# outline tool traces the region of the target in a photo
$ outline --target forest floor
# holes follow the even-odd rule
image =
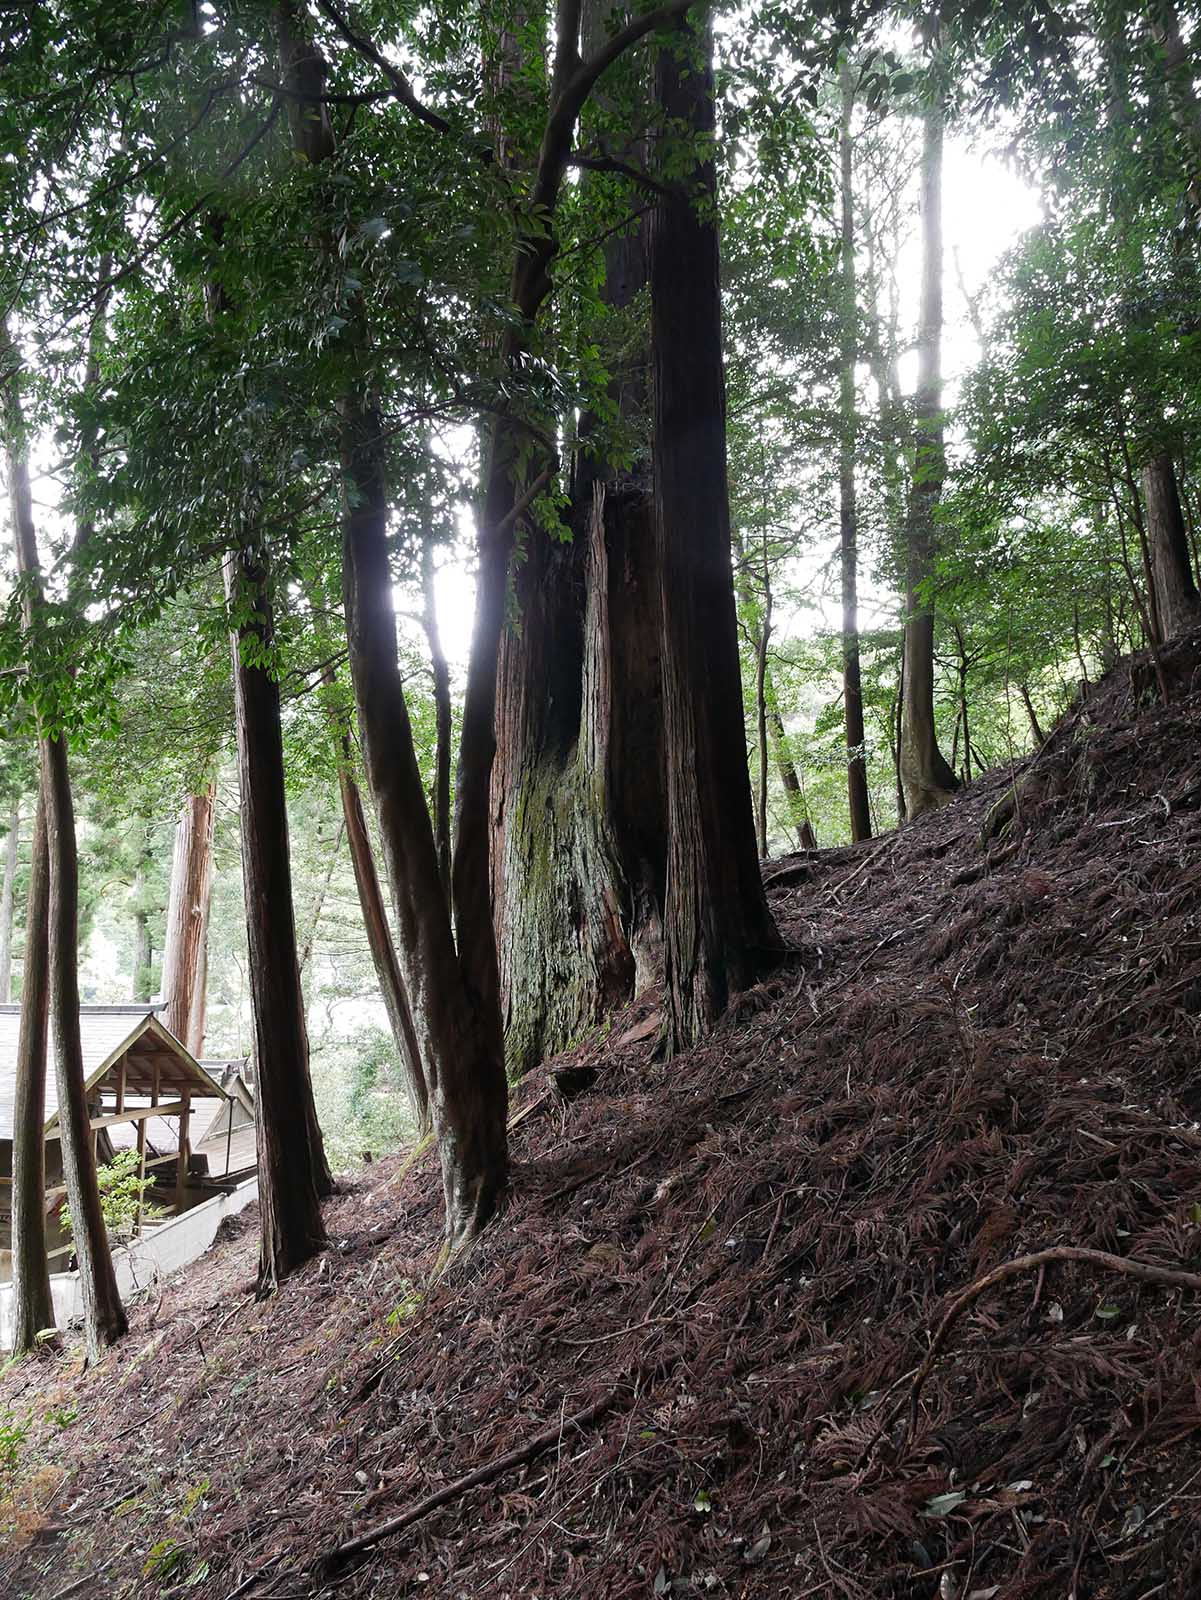
[[[0,1593],[17,1597],[181,1595],[200,1599],[718,1596],[896,1600],[1193,1600],[1201,1587],[1201,1296],[1126,1274],[1104,1260],[1052,1260],[1017,1270],[964,1303],[914,1392],[934,1331],[958,1292],[1022,1254],[1066,1245],[1170,1269],[1201,1271],[1201,639],[1169,657],[1172,704],[1148,704],[1146,662],[1124,663],[1061,728],[1026,777],[1018,828],[983,851],[980,822],[1016,774],[992,773],[945,809],[882,841],[772,864],[772,899],[795,955],[736,1008],[705,1046],[666,1065],[655,1062],[653,995],[522,1087],[514,1100],[512,1200],[468,1257],[437,1278],[439,1187],[432,1158],[367,1166],[328,1208],[332,1248],[261,1305],[245,1292],[256,1262],[254,1213],[242,1217],[204,1261],[133,1309],[131,1334],[89,1375],[61,1355],[12,1366],[0,1381],[0,1405],[33,1420],[7,1488]],[[325,1562],[334,1547],[544,1434],[536,1453],[347,1561]]]

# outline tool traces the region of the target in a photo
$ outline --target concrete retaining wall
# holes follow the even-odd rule
[[[210,1249],[222,1219],[237,1214],[257,1198],[257,1177],[251,1177],[238,1186],[154,1227],[149,1233],[114,1251],[114,1264],[121,1296],[127,1301],[150,1290]],[[51,1285],[57,1325],[62,1330],[82,1320],[82,1301],[77,1271],[51,1275]],[[0,1284],[0,1351],[12,1348],[12,1283]]]

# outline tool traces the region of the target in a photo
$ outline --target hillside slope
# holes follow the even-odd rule
[[[1201,1272],[1201,640],[1173,653],[1171,706],[1137,704],[1147,667],[1126,664],[1095,692],[1026,776],[1017,831],[981,851],[980,823],[1013,776],[1000,772],[896,837],[775,867],[773,901],[797,955],[686,1059],[653,1061],[653,996],[520,1091],[514,1113],[514,1191],[507,1211],[468,1257],[435,1282],[437,1184],[431,1161],[379,1163],[329,1206],[333,1248],[261,1306],[244,1295],[256,1251],[252,1217],[185,1278],[135,1310],[132,1333],[94,1375],[75,1377],[61,1358],[9,1370],[0,1402],[36,1417],[6,1513],[17,1529],[0,1561],[0,1592],[22,1596],[447,1596],[713,1596],[1184,1600],[1201,1592],[1201,1295],[1083,1260],[1046,1262],[1003,1279],[964,1305],[918,1394],[912,1379],[954,1294],[1021,1254],[1064,1245]],[[329,1549],[549,1430],[537,1454],[334,1569],[320,1564]]]

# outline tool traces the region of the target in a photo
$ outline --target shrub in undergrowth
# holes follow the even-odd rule
[[[153,1178],[139,1176],[139,1157],[136,1150],[124,1150],[98,1168],[97,1177],[102,1213],[107,1230],[116,1238],[125,1239],[132,1237],[140,1209],[143,1219],[159,1215],[158,1208],[146,1205],[145,1197],[153,1185]],[[63,1223],[69,1235],[74,1238],[73,1221],[69,1207],[63,1206]]]

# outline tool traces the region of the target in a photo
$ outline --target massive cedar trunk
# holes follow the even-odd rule
[[[241,845],[256,1079],[256,1119],[260,1218],[260,1253],[257,1287],[262,1296],[327,1243],[319,1202],[333,1190],[313,1100],[307,1031],[298,961],[287,820],[279,686],[268,670],[258,663],[270,657],[273,639],[272,611],[266,571],[248,552],[237,552],[225,558],[225,583],[234,621],[231,640],[240,799]]]
[[[1163,638],[1169,639],[1201,626],[1201,600],[1192,573],[1187,535],[1172,458],[1167,452],[1161,452],[1146,462],[1141,473],[1146,529]]]
[[[341,400],[339,431],[344,494],[342,522],[343,591],[351,670],[368,783],[377,812],[381,843],[396,918],[399,959],[441,1159],[448,1239],[453,1245],[473,1237],[496,1210],[507,1178],[507,1094],[495,978],[495,955],[487,881],[487,814],[482,812],[484,865],[482,897],[458,908],[458,952],[439,870],[437,847],[417,761],[399,667],[387,539],[388,512],[381,423],[364,388],[351,387]],[[303,8],[286,4],[272,12],[282,79],[294,96],[289,109],[294,147],[315,166],[334,156],[333,131],[321,101],[325,62],[310,40]],[[478,779],[481,738],[474,726],[472,771]],[[487,699],[487,758],[490,767],[492,699]],[[487,950],[491,951],[492,986],[488,994]],[[477,682],[474,714],[477,724],[481,710]],[[465,726],[474,715],[469,689]],[[474,984],[465,977],[465,968],[478,974]],[[487,590],[483,572],[477,587]]]
[[[662,786],[661,681],[652,490],[645,461],[619,471],[599,461],[587,450],[596,423],[584,417],[573,475],[570,543],[535,535],[514,577],[521,627],[507,630],[501,640],[496,713],[497,753],[492,779],[492,874],[507,1061],[517,1075],[557,1052],[655,978],[659,968],[666,842]],[[635,226],[605,241],[603,299],[616,313],[630,308],[647,283],[644,229]],[[635,431],[647,405],[648,351],[639,347],[612,374],[609,395],[615,411]],[[599,46],[612,5],[603,0],[585,9],[585,45]]]
[[[126,1331],[127,1323],[118,1290],[97,1185],[94,1148],[86,1095],[80,1032],[77,960],[78,946],[78,857],[66,743],[40,731],[40,798],[45,812],[49,885],[48,914],[49,1009],[54,1045],[59,1126],[66,1189],[71,1212],[83,1310],[85,1360],[93,1362]],[[24,618],[27,631],[31,633],[42,601],[40,570],[17,380],[18,358],[6,332],[0,327],[0,353],[12,363],[6,406],[6,454],[17,572],[28,581]]]
[[[203,1053],[206,1010],[204,975],[207,967],[207,944],[212,891],[215,785],[211,782],[203,792],[185,797],[176,827],[162,965],[161,992],[165,1005],[163,1024],[197,1057]]]
[[[20,1355],[37,1347],[38,1335],[55,1326],[45,1229],[45,1092],[47,1069],[49,982],[49,953],[48,938],[49,882],[45,812],[39,796],[35,817],[25,921],[25,948],[13,1115],[11,1228],[13,1255],[13,1354]]]
[[[655,977],[659,955],[664,840],[659,711],[658,593],[649,498],[639,478],[602,474],[582,460],[577,471],[575,534],[570,544],[538,538],[518,576],[522,628],[503,638],[498,695],[498,753],[493,782],[493,869],[508,1063],[518,1073],[557,1051]]]
[[[19,794],[12,799],[5,843],[3,868],[0,883],[0,1003],[8,1003],[11,985],[15,882],[19,859],[21,812],[21,800]]]
[[[663,691],[669,851],[664,922],[665,1048],[684,1049],[707,1031],[735,992],[753,983],[780,944],[764,896],[756,848],[745,743],[732,570],[726,454],[719,247],[715,221],[716,185],[712,161],[703,161],[689,175],[688,187],[661,198],[650,218],[650,266],[654,395],[655,519],[662,607]],[[710,33],[679,23],[674,47],[663,48],[656,61],[656,99],[668,121],[708,137],[715,127]]]
[[[841,287],[840,322],[840,546],[844,715],[848,760],[848,794],[852,840],[861,841],[871,837],[870,803],[867,780],[857,601],[858,535],[855,474],[857,434],[855,370],[858,349],[854,217],[853,158],[851,127],[854,103],[854,82],[850,61],[844,56],[840,65],[841,116],[840,137],[841,216],[840,241]]]
[[[934,715],[934,608],[925,588],[933,576],[935,557],[935,510],[940,496],[945,468],[941,362],[943,253],[941,176],[942,172],[943,106],[935,99],[925,113],[921,176],[923,266],[914,426],[915,434],[914,466],[906,533],[906,609],[900,755],[900,772],[907,819],[947,802],[956,787],[956,779],[939,748]]]

